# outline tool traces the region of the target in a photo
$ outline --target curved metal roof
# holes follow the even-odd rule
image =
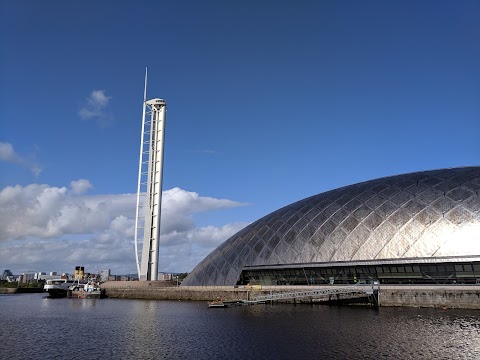
[[[419,258],[480,255],[480,167],[463,167],[412,173],[371,180],[322,193],[299,201],[282,208],[254,222],[227,240],[205,258],[183,281],[182,285],[235,285],[243,268],[249,266],[386,259]]]

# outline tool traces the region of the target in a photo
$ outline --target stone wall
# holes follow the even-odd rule
[[[0,294],[15,294],[17,292],[17,288],[0,288]]]
[[[43,291],[43,287],[38,288],[32,287],[34,288],[25,288],[19,287],[21,288],[0,288],[0,294],[8,294],[27,293],[42,293]]]
[[[124,282],[108,282],[101,285],[102,288],[105,289],[106,295],[111,298],[140,299],[169,300],[183,300],[206,301],[219,299],[230,300],[248,300],[251,292],[244,289],[240,289],[232,287],[176,287],[166,286],[161,282],[152,282],[126,281]]]
[[[380,306],[397,306],[420,307],[452,308],[475,309],[480,309],[480,286],[460,286],[456,285],[450,286],[387,286],[385,285],[380,287],[379,300]]]
[[[230,300],[249,300],[258,295],[264,295],[273,292],[287,292],[307,290],[311,291],[312,287],[299,286],[278,286],[246,287],[219,286],[203,287],[170,287],[162,286],[160,282],[144,282],[133,281],[129,282],[110,282],[102,284],[108,297],[115,298],[136,299],[171,300],[184,300],[207,301],[219,299]],[[445,286],[435,286],[431,285],[419,286],[405,286],[379,285],[379,299],[380,306],[434,307],[447,308],[480,309],[480,286],[449,285]],[[330,303],[334,302],[349,303],[344,295],[332,295],[316,298],[309,297],[296,299],[275,300],[278,302],[289,303]],[[358,299],[352,299],[351,303],[359,303]]]

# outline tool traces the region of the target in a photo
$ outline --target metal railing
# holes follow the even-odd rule
[[[312,290],[291,292],[273,293],[272,294],[256,296],[253,301],[257,302],[275,300],[282,299],[286,299],[306,297],[313,296],[322,296],[336,294],[356,294],[360,293],[369,294],[373,293],[373,289],[370,287],[348,286],[349,287],[329,288],[318,289]]]

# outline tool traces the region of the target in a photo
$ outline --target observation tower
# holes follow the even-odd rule
[[[147,71],[145,77],[145,82],[140,149],[140,155],[138,173],[138,180],[134,243],[137,269],[139,280],[157,280],[158,274],[159,244],[160,232],[162,188],[164,147],[166,110],[166,103],[164,99],[156,98],[146,101],[147,77]]]

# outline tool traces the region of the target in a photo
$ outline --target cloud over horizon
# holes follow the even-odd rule
[[[25,186],[8,186],[0,191],[0,264],[16,273],[29,270],[40,271],[59,271],[72,272],[75,266],[82,265],[92,272],[109,268],[116,274],[136,272],[133,243],[136,194],[90,195],[84,194],[93,186],[87,179],[71,181],[70,187],[54,187],[44,184],[32,184]],[[231,200],[206,197],[178,188],[163,191],[160,263],[160,271],[188,272],[209,253],[221,243],[247,225],[243,223],[226,224],[222,226],[197,226],[194,216],[198,213],[232,208],[246,205]]]

